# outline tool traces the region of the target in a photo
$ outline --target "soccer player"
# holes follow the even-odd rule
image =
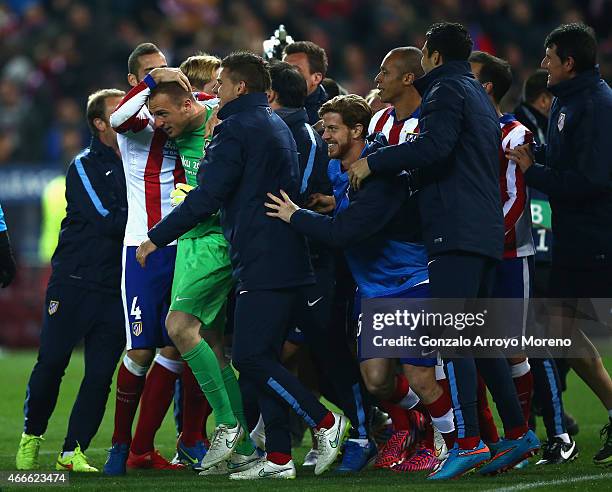
[[[421,97],[413,84],[415,80],[421,77],[424,73],[420,63],[422,56],[421,50],[415,47],[400,47],[392,50],[385,56],[375,79],[380,100],[391,105],[377,111],[371,119],[368,130],[368,134],[379,132],[383,133],[390,145],[395,145],[408,140],[410,136],[418,132],[418,120]]]
[[[24,408],[25,420],[24,429],[16,458],[17,470],[37,469],[40,445],[57,401],[61,381],[74,349],[79,342],[84,341],[85,374],[72,410],[64,443],[56,462],[56,469],[80,472],[98,472],[84,454],[102,421],[114,371],[125,344],[124,321],[120,292],[121,269],[120,264],[122,242],[127,216],[125,181],[115,132],[108,117],[126,93],[115,89],[107,89],[90,94],[87,105],[87,121],[92,134],[91,145],[76,156],[68,169],[66,179],[66,216],[63,220],[58,245],[52,258],[52,272],[46,292],[45,311],[38,357],[27,386]]]
[[[157,47],[149,42],[135,47],[128,60],[128,81],[132,88],[110,117],[111,124],[118,133],[118,143],[125,171],[128,203],[128,218],[124,236],[122,288],[127,344],[127,353],[118,371],[114,432],[108,458],[104,468],[104,474],[120,475],[125,473],[126,465],[132,468],[179,469],[184,465],[170,463],[154,447],[154,437],[162,422],[172,399],[175,383],[183,370],[183,364],[167,333],[164,322],[168,309],[176,252],[175,244],[155,257],[155,268],[142,270],[136,262],[135,250],[149,228],[171,210],[170,194],[178,182],[184,182],[184,173],[176,147],[163,130],[153,128],[153,118],[145,105],[152,85],[157,82],[178,80],[188,88],[190,83],[178,69],[160,69],[167,66],[165,57]],[[140,400],[140,413],[135,433],[132,441],[132,424]],[[161,347],[160,353],[155,357],[155,347]],[[147,376],[148,369],[153,361],[153,365]]]
[[[316,44],[310,41],[299,41],[290,44],[285,47],[282,61],[286,62],[294,66],[298,69],[305,79],[307,84],[307,95],[305,103],[305,107],[308,115],[308,121],[311,125],[315,125],[319,120],[318,111],[323,103],[327,101],[329,97],[322,83],[325,78],[328,67],[328,59],[325,50]]]
[[[283,199],[268,195],[274,202],[265,205],[272,210],[267,215],[280,218],[308,237],[334,247],[343,248],[351,271],[358,285],[361,298],[398,297],[420,298],[428,297],[427,258],[423,245],[419,243],[418,220],[408,224],[403,219],[415,216],[416,201],[408,198],[406,176],[377,177],[361,190],[349,190],[346,172],[352,161],[387,144],[385,139],[367,143],[365,137],[372,113],[365,100],[358,95],[337,96],[325,103],[319,111],[324,123],[323,137],[328,145],[330,168],[337,206],[333,218],[301,209],[282,192]],[[407,376],[415,386],[436,427],[449,438],[452,445],[454,427],[450,396],[436,381],[434,367],[437,359],[401,359]],[[361,368],[367,388],[376,396],[388,399],[394,393],[409,409],[419,404],[419,397],[407,387],[406,377],[401,388],[396,388],[392,365],[385,359],[361,359]],[[430,470],[438,462],[430,449],[420,449],[405,471]]]
[[[219,100],[219,120],[198,174],[198,187],[191,190],[181,205],[149,231],[149,238],[142,243],[136,255],[143,266],[149,256],[221,209],[221,221],[224,233],[231,247],[234,275],[238,282],[235,312],[233,363],[247,383],[256,385],[260,407],[266,428],[266,455],[251,469],[230,475],[230,479],[295,478],[288,427],[288,409],[290,405],[317,433],[318,459],[314,474],[321,474],[332,465],[348,432],[349,424],[344,416],[330,412],[279,363],[279,353],[289,322],[302,295],[302,288],[314,282],[305,241],[300,235],[265,215],[263,205],[267,190],[287,187],[293,195],[297,196],[299,169],[295,143],[288,128],[268,106],[266,92],[270,87],[270,76],[262,57],[246,52],[238,52],[224,58],[216,89]],[[239,436],[226,436],[218,432],[220,447],[227,446]]]
[[[172,301],[166,322],[169,335],[191,368],[214,413],[216,426],[210,449],[196,467],[202,469],[202,475],[217,474],[242,471],[252,466],[259,456],[246,433],[247,425],[245,420],[240,390],[232,365],[225,363],[223,337],[226,320],[226,298],[234,285],[229,253],[229,245],[223,236],[218,214],[214,214],[178,238],[177,256],[172,293]],[[155,120],[154,125],[167,133],[177,145],[185,171],[188,187],[192,189],[197,186],[197,172],[212,134],[206,128],[214,112],[213,106],[199,104],[192,94],[174,81],[153,86],[149,100],[149,109]],[[216,457],[217,452],[229,452],[226,448],[217,446],[217,435],[229,435],[233,440],[233,434],[240,435],[229,449],[230,456]],[[191,447],[180,438],[178,445],[179,455],[189,459],[193,454]],[[173,203],[178,205],[190,190],[179,184]],[[201,427],[201,420],[190,424]],[[202,437],[196,440],[202,447]]]
[[[309,346],[309,351],[320,374],[321,388],[325,389],[326,397],[340,408],[353,424],[344,449],[342,463],[335,471],[342,472],[357,472],[364,468],[376,454],[376,444],[369,439],[368,429],[369,417],[369,407],[364,404],[366,397],[365,389],[361,383],[358,367],[349,350],[349,343],[343,326],[330,324],[335,279],[334,254],[330,247],[317,241],[308,240],[310,257],[316,280],[315,284],[304,289],[306,298],[297,317],[297,328]],[[267,95],[270,107],[280,116],[290,129],[298,148],[301,181],[300,190],[300,203],[306,203],[311,194],[318,193],[327,195],[331,193],[331,185],[327,172],[329,159],[326,144],[308,123],[304,102],[306,95],[306,83],[299,71],[288,63],[278,62],[270,66],[271,88]],[[323,357],[319,349],[323,340],[334,349],[334,358]],[[288,339],[299,343],[300,339],[291,329]],[[316,449],[312,449],[310,453],[312,466],[316,465]],[[334,375],[326,381],[326,374]]]
[[[507,62],[484,52],[474,51],[469,59],[475,77],[482,83],[498,114],[502,133],[500,160],[500,180],[505,233],[504,258],[498,268],[492,296],[503,299],[516,298],[530,299],[533,287],[535,247],[531,231],[531,214],[528,190],[523,173],[514,161],[508,159],[503,151],[533,142],[533,134],[510,114],[501,112],[500,102],[512,84],[512,72]],[[571,461],[577,457],[578,449],[566,430],[561,392],[555,361],[551,359],[535,359],[528,361],[525,356],[520,354],[509,359],[512,375],[525,420],[529,422],[534,381],[545,400],[542,404],[542,410],[549,440],[544,447],[543,459],[537,464],[557,464]],[[482,390],[483,402],[486,408],[486,392]],[[525,320],[512,320],[524,326]],[[494,437],[486,443],[497,441]]]
[[[422,97],[419,134],[412,140],[381,149],[353,163],[349,172],[351,185],[357,187],[371,174],[396,174],[404,170],[420,169],[429,175],[418,194],[419,210],[423,227],[424,242],[429,256],[428,265],[431,295],[435,298],[486,298],[491,296],[497,263],[502,258],[504,237],[503,218],[499,195],[499,168],[498,155],[500,131],[498,118],[482,86],[474,79],[467,59],[471,53],[472,41],[466,29],[460,24],[444,22],[432,25],[427,33],[421,63],[426,75],[416,81],[415,86]],[[480,438],[476,405],[477,376],[475,360],[467,357],[445,360],[457,422],[457,443],[442,466],[428,477],[434,480],[456,478],[490,460],[490,451]],[[527,429],[511,379],[508,363],[504,358],[478,359],[479,369],[495,396],[507,432],[506,438],[510,451],[492,460],[483,471],[490,473],[506,468],[510,462],[518,462],[539,448],[537,437]]]
[[[597,63],[597,42],[591,29],[581,24],[566,24],[558,27],[549,34],[544,43],[546,50],[541,66],[548,71],[548,88],[554,96],[548,127],[547,144],[533,155],[529,146],[520,146],[508,151],[508,157],[516,162],[524,173],[528,185],[547,194],[551,203],[554,238],[549,297],[577,299],[609,297],[612,290],[612,192],[610,187],[612,143],[609,134],[612,124],[612,90],[601,77]],[[603,445],[594,458],[594,464],[607,466],[612,462],[612,379],[596,351],[591,357],[569,358],[571,366],[595,393],[608,413],[609,421],[602,430]],[[569,322],[577,315],[569,308]]]

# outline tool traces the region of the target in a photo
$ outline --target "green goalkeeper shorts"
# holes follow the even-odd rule
[[[234,284],[229,255],[229,246],[223,235],[214,233],[199,237],[191,238],[181,238],[178,242],[170,310],[188,313],[198,318],[203,323],[203,329],[223,330],[226,322],[226,303],[227,297]]]

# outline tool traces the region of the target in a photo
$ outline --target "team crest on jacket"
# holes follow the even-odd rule
[[[142,322],[133,322],[132,325],[132,331],[134,335],[135,336],[139,336],[142,332]]]
[[[559,116],[557,124],[559,132],[563,130],[566,116],[565,113],[560,113]]]
[[[59,305],[59,301],[51,300],[49,304],[48,311],[49,315],[52,315],[56,313],[58,309]]]

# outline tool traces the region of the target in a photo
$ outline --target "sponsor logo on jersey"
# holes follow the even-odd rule
[[[59,307],[59,301],[53,300],[51,300],[49,304],[48,311],[49,315],[52,315],[56,313]]]
[[[135,336],[139,336],[142,332],[142,322],[140,321],[136,322],[133,322],[132,325],[132,332],[134,335]]]

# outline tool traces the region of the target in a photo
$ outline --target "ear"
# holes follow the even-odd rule
[[[570,73],[574,71],[575,69],[575,60],[572,56],[568,56],[566,60],[562,63],[567,72]]]
[[[107,125],[105,121],[101,118],[96,118],[92,121],[95,127],[100,133],[105,131],[107,127]]]
[[[130,74],[127,75],[127,79],[128,83],[131,87],[136,87],[134,86],[138,85],[138,81],[136,75],[130,73]]]
[[[487,95],[491,96],[493,92],[493,89],[494,87],[492,82],[484,82],[486,83],[482,84],[487,94]]]
[[[312,74],[313,80],[316,85],[320,84],[324,77],[323,77],[322,73],[318,72]]]
[[[433,63],[436,67],[442,64],[443,62],[442,56],[441,55],[439,51],[434,51],[432,58]]]
[[[271,89],[270,89],[266,92],[268,103],[269,105],[274,103],[275,99],[276,101],[277,96],[276,92]]]
[[[247,87],[244,81],[240,81],[237,87],[237,93],[238,95],[242,95],[248,93]]]
[[[355,139],[365,138],[364,132],[365,130],[363,125],[359,123],[350,129],[352,138]]]
[[[412,73],[405,73],[402,80],[403,84],[407,86],[413,85],[415,79],[415,75]]]

